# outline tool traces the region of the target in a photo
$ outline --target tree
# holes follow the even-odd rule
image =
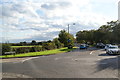
[[[92,30],[89,30],[91,31],[83,30],[85,31],[81,31],[77,32],[76,37],[77,42],[81,43],[85,43],[90,42],[92,45],[94,41],[93,42],[94,38],[94,32],[96,31]]]
[[[55,38],[54,40],[53,38],[53,41],[57,47],[58,48],[64,47],[63,46],[63,44],[57,39],[59,38]]]
[[[36,45],[36,41],[34,40],[32,40],[31,45]]]
[[[82,41],[86,42],[89,42],[94,43],[95,42],[96,43],[101,42],[106,44],[109,43],[120,43],[120,37],[119,39],[120,33],[120,23],[116,21],[110,21],[112,22],[108,22],[107,25],[102,25],[99,29],[95,30],[91,30],[87,31],[86,30],[77,32],[76,37],[77,42],[84,42]]]
[[[50,43],[53,41],[49,40],[46,42]]]
[[[62,43],[63,43],[65,47],[70,46],[68,45],[74,46],[74,39],[73,35],[72,35],[68,33],[64,30],[61,30],[59,34],[59,36],[58,40]]]
[[[42,42],[38,42],[38,45],[42,45]]]

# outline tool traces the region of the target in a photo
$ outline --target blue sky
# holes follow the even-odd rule
[[[70,33],[74,35],[79,31],[82,30],[86,30],[97,29],[102,25],[106,24],[106,22],[119,19],[118,18],[118,1],[120,0],[4,0],[0,1],[0,13],[1,11],[0,18],[0,30],[2,33],[0,34],[1,38],[0,42],[5,42],[7,41],[11,42],[30,41],[34,40],[39,41],[47,40],[51,40],[56,37],[59,37],[57,36],[59,32],[59,31],[64,29],[67,30],[67,25],[70,24]],[[76,25],[71,25],[74,23],[76,23]]]

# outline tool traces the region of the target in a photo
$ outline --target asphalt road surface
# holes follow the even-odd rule
[[[119,66],[118,64],[119,60],[117,55],[109,55],[105,54],[105,51],[101,49],[102,50],[94,48],[90,48],[86,50],[81,50],[77,49],[73,51],[65,53],[62,53],[54,55],[45,56],[33,57],[16,60],[16,59],[9,60],[5,62],[4,60],[2,63],[2,77],[5,78],[116,78],[120,77],[118,75],[119,71],[118,70]]]

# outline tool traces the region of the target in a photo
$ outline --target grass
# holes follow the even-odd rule
[[[75,47],[72,49],[67,49],[67,47],[64,48],[57,49],[53,50],[50,50],[38,52],[33,52],[21,54],[12,55],[8,55],[0,56],[0,58],[10,58],[21,57],[25,57],[34,56],[47,55],[55,54],[68,52],[77,48]]]
[[[12,48],[16,48],[25,47],[35,47],[33,46],[11,46]],[[40,47],[41,47],[41,46],[40,45]]]

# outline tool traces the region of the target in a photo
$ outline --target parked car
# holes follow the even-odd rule
[[[105,50],[106,50],[111,46],[113,45],[110,44],[106,44],[105,46]]]
[[[107,54],[120,54],[120,49],[117,47],[119,46],[113,45],[109,47],[106,51]]]
[[[98,48],[104,48],[106,46],[102,43],[97,43],[96,46]]]
[[[81,44],[80,47],[80,49],[87,49],[88,47],[88,45],[86,44]]]

